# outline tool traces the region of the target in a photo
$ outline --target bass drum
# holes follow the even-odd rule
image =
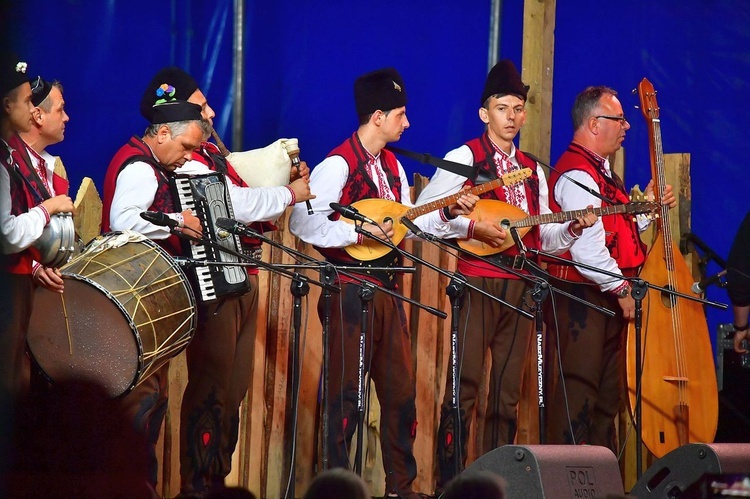
[[[102,385],[112,397],[124,395],[188,346],[193,336],[196,322],[195,299],[186,276],[170,255],[152,241],[137,233],[123,232],[100,236],[87,245],[84,251],[61,268],[65,289],[62,295],[41,288],[37,289],[27,340],[32,356],[45,375],[53,382],[74,379],[84,379]]]

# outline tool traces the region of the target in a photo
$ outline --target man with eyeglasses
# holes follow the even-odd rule
[[[646,257],[646,249],[638,234],[646,228],[651,220],[642,216],[635,223],[629,213],[604,217],[574,242],[566,256],[571,259],[624,277],[619,279],[571,265],[551,264],[547,271],[561,280],[554,285],[587,301],[616,312],[612,318],[558,294],[553,308],[548,306],[545,319],[552,339],[557,338],[562,372],[562,378],[548,404],[548,444],[558,443],[602,445],[616,451],[614,418],[619,413],[624,387],[624,332],[628,321],[634,319],[635,305],[627,278],[636,276]],[[609,157],[619,150],[630,126],[624,115],[615,90],[604,86],[587,87],[577,96],[572,111],[574,130],[573,140],[550,173],[550,208],[555,212],[581,209],[593,205],[629,203],[629,197],[621,179],[611,169]],[[676,203],[671,186],[666,186],[662,202],[673,207]],[[567,179],[573,179],[612,201],[606,203]],[[652,197],[654,184],[652,179],[646,189],[647,196]]]
[[[69,185],[67,180],[54,172],[56,159],[45,150],[49,146],[60,142],[64,139],[65,125],[70,120],[64,108],[65,104],[62,94],[62,85],[56,81],[51,83],[38,76],[31,83],[33,109],[32,113],[32,125],[28,131],[22,131],[10,140],[10,144],[34,170],[50,196],[58,194],[68,194]],[[34,260],[32,271],[34,282],[52,291],[62,292],[64,288],[62,278],[58,269],[42,265]]]

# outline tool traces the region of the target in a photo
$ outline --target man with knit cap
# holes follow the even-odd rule
[[[9,144],[18,142],[17,133],[29,131],[32,125],[32,92],[27,73],[27,64],[10,54],[4,53],[0,55],[0,99],[2,106],[0,113],[0,392],[0,396],[19,395],[27,388],[29,367],[25,349],[25,343],[33,299],[32,266],[34,260],[39,260],[39,252],[32,246],[41,235],[51,216],[57,213],[74,211],[72,200],[66,195],[51,196],[31,165],[23,160],[18,150]]]
[[[187,349],[188,381],[181,407],[180,444],[181,498],[202,497],[222,486],[231,469],[232,456],[237,442],[239,426],[239,407],[248,388],[252,375],[258,296],[258,269],[248,269],[249,277],[252,284],[250,291],[242,296],[224,299],[217,303],[199,304],[197,330]],[[254,188],[248,187],[215,145],[207,142],[215,114],[195,79],[179,67],[161,69],[152,79],[142,97],[141,112],[148,119],[155,103],[165,95],[200,106],[205,125],[201,144],[193,153],[193,159],[177,169],[177,173],[190,174],[221,173],[225,175],[235,218],[261,232],[276,228],[268,222],[280,217],[287,207],[314,197],[310,192],[307,166],[302,164],[300,177],[286,186]],[[260,249],[260,241],[243,238],[243,246],[250,251]]]
[[[502,445],[514,442],[517,425],[517,406],[520,396],[521,379],[532,328],[532,321],[468,288],[462,303],[459,324],[465,325],[465,330],[458,333],[459,371],[458,401],[459,419],[452,405],[452,370],[449,365],[445,394],[442,405],[437,447],[439,472],[437,486],[440,490],[465,464],[468,427],[475,409],[487,350],[491,353],[492,361],[482,454]],[[549,213],[546,179],[540,166],[515,147],[513,141],[526,120],[525,103],[529,87],[523,84],[519,72],[510,60],[502,60],[493,67],[487,76],[478,114],[485,127],[484,134],[447,153],[445,159],[476,167],[475,178],[469,179],[440,169],[420,195],[417,204],[424,204],[454,193],[465,187],[487,182],[519,169],[530,168],[533,175],[524,183],[500,187],[480,195],[481,198],[503,201],[534,215]],[[463,255],[458,264],[458,271],[467,278],[467,282],[519,308],[523,308],[525,295],[529,289],[527,281],[488,263]],[[569,247],[582,231],[597,219],[592,213],[570,223],[541,225],[530,230],[522,240],[526,246],[559,253]],[[500,246],[509,235],[494,221],[474,221],[460,216],[449,223],[462,238],[479,240],[494,247]],[[512,247],[490,258],[507,267],[512,267],[517,250]]]
[[[186,102],[166,99],[153,107],[150,117],[150,124],[142,138],[132,137],[115,155],[110,163],[105,176],[103,196],[102,231],[134,230],[153,240],[173,256],[180,256],[182,251],[179,239],[171,233],[169,228],[155,225],[143,219],[140,214],[145,211],[162,212],[177,222],[181,231],[190,236],[198,237],[202,235],[201,222],[188,210],[177,212],[169,184],[175,169],[191,159],[203,136],[203,123],[200,106]],[[167,406],[168,394],[168,363],[144,380],[122,399],[123,410],[134,424],[138,432],[147,438],[151,457],[150,481],[153,488],[157,481],[157,464],[155,448]]]
[[[69,184],[66,179],[55,173],[56,158],[46,151],[47,147],[61,142],[64,138],[65,127],[69,119],[65,109],[65,103],[62,93],[62,85],[57,81],[49,82],[38,76],[31,81],[32,87],[32,103],[34,107],[32,113],[32,125],[28,132],[21,132],[11,140],[11,144],[27,163],[32,166],[50,195],[63,194],[68,194]],[[58,269],[45,266],[35,261],[33,265],[33,275],[35,283],[57,292],[62,292],[64,288],[62,277]]]
[[[398,141],[409,124],[406,114],[407,93],[404,82],[396,69],[386,68],[360,76],[353,85],[359,128],[314,169],[310,178],[311,188],[317,197],[312,203],[314,214],[309,216],[301,205],[296,205],[290,218],[290,230],[304,241],[315,245],[330,263],[363,266],[368,279],[382,286],[395,288],[394,272],[367,271],[367,266],[387,267],[397,265],[400,260],[395,250],[372,262],[358,262],[350,257],[342,248],[362,242],[362,235],[356,232],[353,225],[345,222],[329,207],[332,202],[346,205],[368,198],[380,198],[412,206],[408,181],[403,168],[393,153],[383,148],[389,143]],[[413,450],[416,428],[415,383],[410,340],[402,303],[389,295],[375,291],[370,310],[371,326],[366,340],[365,367],[375,385],[381,407],[381,442],[388,497],[420,497],[411,489],[417,470]],[[360,324],[359,285],[341,276],[341,292],[333,296],[330,321],[329,434],[328,444],[331,467],[349,467],[348,452],[352,437],[358,424],[357,400]],[[423,229],[446,236],[456,237],[437,211],[414,220]],[[361,224],[365,230],[382,238],[394,236],[393,223],[387,222],[379,226],[368,223]],[[470,212],[476,198],[462,198],[447,210],[451,216]],[[322,296],[318,309],[322,322],[324,302]]]

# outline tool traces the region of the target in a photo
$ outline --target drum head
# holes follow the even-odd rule
[[[127,316],[110,296],[92,283],[64,276],[65,293],[61,295],[42,288],[37,288],[27,339],[29,348],[34,358],[45,374],[53,381],[83,379],[102,385],[112,397],[121,395],[133,388],[139,372],[140,345]]]

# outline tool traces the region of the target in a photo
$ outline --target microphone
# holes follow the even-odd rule
[[[404,216],[400,218],[400,222],[416,235],[421,238],[426,238],[424,232],[411,220]]]
[[[693,283],[691,287],[692,292],[696,294],[701,294],[705,292],[706,288],[710,285],[718,282],[719,287],[725,287],[725,283],[720,280],[727,274],[727,270],[725,269],[716,274],[705,278],[698,282]]]
[[[216,226],[227,231],[232,234],[241,235],[248,235],[254,238],[257,234],[244,224],[238,221],[229,218],[221,217],[217,217],[214,222]]]
[[[375,221],[363,215],[355,208],[351,206],[345,206],[334,202],[329,204],[330,208],[337,212],[343,217],[351,220],[358,221],[362,223],[367,223],[375,225],[379,225]]]
[[[170,217],[166,214],[162,212],[145,211],[140,213],[141,218],[155,225],[164,227],[168,227],[170,229],[174,229],[179,227],[179,223],[175,220]]]

